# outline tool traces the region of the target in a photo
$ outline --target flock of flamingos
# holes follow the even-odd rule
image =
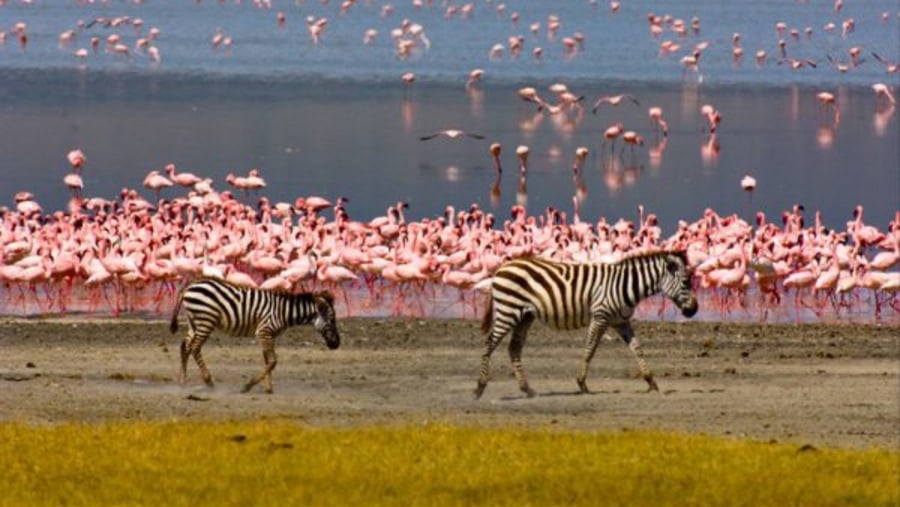
[[[226,178],[232,189],[217,192],[209,179],[176,170],[174,164],[148,174],[142,184],[158,196],[152,203],[134,189],[123,189],[116,199],[83,196],[80,175],[87,158],[77,148],[67,155],[73,171],[64,178],[72,193],[68,211],[45,212],[30,192],[18,192],[14,209],[0,208],[0,281],[6,288],[5,313],[96,311],[162,313],[168,311],[178,287],[197,277],[219,277],[239,285],[289,291],[326,287],[337,293],[347,315],[372,304],[387,306],[394,315],[429,314],[427,304],[458,289],[459,315],[477,311],[477,296],[489,283],[491,275],[506,259],[534,255],[570,262],[613,262],[629,253],[657,249],[685,249],[706,304],[720,311],[766,312],[782,305],[794,305],[799,320],[801,311],[849,313],[861,301],[874,308],[876,321],[893,321],[900,312],[900,210],[884,231],[864,222],[863,206],[858,206],[843,231],[825,229],[817,212],[811,220],[798,205],[772,220],[757,212],[754,224],[735,216],[720,216],[710,208],[695,222],[680,221],[676,232],[664,238],[655,215],[639,208],[637,220],[590,221],[550,208],[536,217],[517,204],[502,218],[474,206],[459,211],[449,206],[441,216],[408,221],[403,201],[389,207],[385,215],[366,221],[352,220],[344,198],[332,202],[317,196],[297,197],[294,202],[273,202],[258,193],[267,185],[257,171]],[[580,147],[574,156],[576,166],[588,150]],[[523,145],[517,153],[524,164],[527,149]]]
[[[884,230],[865,222],[861,204],[842,230],[825,229],[817,212],[811,216],[799,205],[774,218],[757,213],[754,223],[708,210],[695,221],[681,221],[674,233],[664,236],[653,213],[639,209],[635,220],[591,221],[579,216],[577,194],[573,215],[551,208],[532,216],[521,204],[498,216],[475,205],[459,210],[448,207],[443,215],[414,221],[406,218],[406,203],[392,204],[384,215],[368,221],[353,220],[345,201],[304,195],[293,202],[272,202],[262,193],[266,183],[258,171],[227,177],[228,190],[215,189],[213,180],[178,171],[173,164],[147,175],[142,184],[156,196],[151,202],[134,189],[123,189],[115,199],[85,196],[81,176],[88,158],[77,148],[67,154],[72,171],[63,180],[72,193],[68,209],[46,212],[27,190],[15,194],[15,206],[0,208],[0,313],[134,312],[167,313],[179,287],[198,277],[219,277],[239,285],[293,291],[325,287],[336,292],[348,315],[379,305],[395,315],[429,314],[428,301],[451,301],[461,315],[477,311],[477,297],[489,282],[492,272],[508,259],[532,254],[570,262],[612,262],[632,252],[656,249],[686,249],[708,312],[750,312],[764,320],[771,309],[789,307],[799,321],[801,313],[852,315],[859,305],[872,309],[876,322],[896,322],[900,315],[900,210]],[[129,58],[142,55],[160,64],[160,29],[153,27],[142,35],[143,20],[126,16],[81,22],[59,36],[59,44],[82,61],[97,53]],[[649,15],[651,37],[674,36],[659,43],[661,55],[687,51],[680,61],[687,73],[698,72],[705,44],[682,47],[685,33],[699,31],[699,21]],[[430,44],[422,26],[405,21],[391,34],[399,59]],[[579,107],[582,99],[560,88],[553,103],[530,87],[521,89],[519,95],[549,115]],[[779,39],[779,62],[793,69],[815,66],[815,61],[790,57],[785,47],[801,33],[780,22],[775,28]],[[77,47],[80,33],[98,25],[108,29],[130,26],[138,36],[132,45],[118,33],[90,37],[88,47]],[[576,55],[584,36],[556,37],[560,21],[551,17],[546,22],[547,39],[559,43],[570,57]],[[604,135],[608,141],[642,145],[642,137],[615,124]],[[489,50],[492,58],[521,51],[524,37],[512,37]],[[862,61],[859,48],[853,47],[846,62],[828,57],[839,72],[850,71]],[[19,22],[1,36],[14,35],[23,51],[30,42],[27,25]],[[306,20],[312,42],[319,44],[328,20],[322,18]],[[711,105],[703,114],[712,140],[722,116]],[[893,112],[895,100],[889,86],[877,82],[872,88]],[[231,46],[232,39],[221,29],[210,37],[215,52]],[[446,4],[446,17],[469,15],[475,4]],[[666,123],[658,107],[648,111],[659,136],[666,137]],[[838,26],[831,22],[823,29],[848,34],[855,30],[855,21],[849,17]],[[634,99],[626,95],[600,98],[593,109]],[[839,117],[834,95],[822,91],[817,98]],[[431,136],[476,137],[480,134],[449,129]],[[588,151],[580,147],[573,157],[576,174]],[[737,61],[744,53],[736,33],[731,53]],[[465,86],[474,86],[485,72],[475,68]],[[527,160],[527,146],[516,149],[522,172]],[[892,76],[898,65],[874,55]],[[492,145],[490,152],[499,168],[500,145]],[[762,49],[754,54],[758,65],[764,65],[767,55]],[[749,176],[740,184],[750,192],[756,183]],[[287,17],[280,11],[276,16],[278,26],[284,26]],[[378,32],[366,31],[364,43],[374,40]],[[385,3],[380,14],[388,17],[393,9]],[[352,8],[355,1],[341,4],[342,14]],[[545,50],[535,46],[533,56],[539,60]],[[532,23],[531,32],[544,30],[540,23]],[[610,2],[610,11],[617,12],[620,2]],[[506,15],[504,5],[496,4],[498,14]],[[881,22],[888,22],[891,15],[882,12]],[[256,2],[257,7],[272,7],[269,2]],[[508,15],[517,24],[519,12]],[[414,73],[402,77],[412,84]]]

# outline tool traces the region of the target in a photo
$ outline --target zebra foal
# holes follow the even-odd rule
[[[261,373],[253,377],[243,388],[242,392],[247,392],[262,380],[266,393],[272,393],[272,373],[278,361],[274,348],[274,339],[288,327],[312,323],[324,339],[329,349],[337,349],[341,343],[336,323],[332,294],[326,291],[294,294],[239,287],[218,279],[207,278],[194,281],[181,291],[171,318],[170,330],[173,334],[177,332],[179,310],[184,306],[188,322],[188,332],[181,344],[181,366],[180,383],[185,384],[188,357],[192,355],[200,370],[203,381],[209,386],[213,385],[212,377],[201,354],[202,345],[214,330],[220,329],[234,336],[255,336],[262,348],[265,366]]]
[[[645,362],[639,340],[634,335],[631,319],[638,302],[661,291],[675,303],[685,317],[692,317],[698,311],[698,302],[692,288],[692,275],[684,252],[653,252],[628,256],[616,263],[580,264],[556,262],[536,257],[516,259],[506,263],[494,273],[487,307],[482,324],[482,331],[486,333],[479,377],[474,394],[476,399],[480,398],[489,380],[490,355],[511,330],[512,335],[508,348],[510,358],[519,387],[529,398],[536,394],[528,384],[521,358],[528,330],[537,317],[556,329],[576,329],[589,326],[580,368],[576,379],[581,393],[587,393],[586,377],[589,364],[603,335],[610,326],[616,330],[634,354],[643,377],[649,386],[648,390],[659,390]]]

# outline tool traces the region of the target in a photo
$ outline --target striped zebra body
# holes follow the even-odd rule
[[[271,373],[278,361],[274,349],[274,339],[286,329],[294,325],[313,324],[331,350],[340,346],[340,338],[336,325],[332,294],[325,292],[290,294],[235,286],[222,280],[209,278],[193,282],[181,291],[173,313],[170,328],[172,333],[177,332],[179,311],[183,305],[188,321],[188,332],[181,346],[181,383],[185,382],[188,357],[193,356],[200,370],[204,382],[209,386],[213,385],[212,379],[201,353],[202,345],[214,330],[219,329],[233,336],[255,336],[262,347],[265,364],[263,372],[252,378],[242,389],[245,393],[262,380],[266,391],[272,393]]]
[[[535,394],[528,384],[521,359],[521,353],[531,324],[538,319],[557,329],[577,329],[589,326],[580,370],[577,377],[580,392],[587,393],[586,377],[588,366],[604,333],[611,327],[618,332],[634,354],[643,377],[651,390],[659,390],[645,362],[639,340],[634,335],[631,318],[639,302],[661,291],[675,302],[685,316],[690,317],[697,312],[697,301],[692,289],[692,275],[683,252],[654,252],[630,256],[616,263],[583,264],[561,263],[539,258],[525,258],[509,261],[495,272],[492,283],[490,297],[482,328],[487,333],[475,398],[481,397],[489,379],[490,356],[506,335],[512,332],[509,348],[510,357],[519,386],[529,397]]]

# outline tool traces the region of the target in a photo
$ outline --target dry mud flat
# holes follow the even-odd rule
[[[538,397],[527,399],[517,389],[504,345],[493,355],[493,379],[481,401],[471,399],[481,353],[481,335],[476,321],[448,320],[350,319],[339,322],[344,342],[339,350],[329,351],[310,327],[291,329],[277,340],[278,364],[274,374],[275,394],[265,395],[260,388],[241,395],[241,385],[262,367],[261,351],[252,339],[214,335],[202,350],[217,384],[213,390],[202,387],[196,366],[190,363],[186,387],[176,384],[180,335],[172,336],[163,322],[120,321],[18,320],[0,322],[0,420],[36,423],[153,419],[224,420],[284,418],[312,425],[342,426],[436,422],[473,425],[548,427],[594,430],[659,429],[828,446],[900,448],[900,328],[857,325],[792,325],[689,323],[635,323],[662,394],[646,393],[631,354],[620,341],[603,341],[587,376],[591,394],[576,395],[575,375],[581,354],[584,332],[560,333],[535,324],[524,352],[525,366]]]

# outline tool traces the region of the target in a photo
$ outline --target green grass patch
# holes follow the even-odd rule
[[[311,428],[284,421],[225,423],[178,421],[34,426],[15,423],[0,424],[0,506],[83,505],[305,505],[473,505],[734,506],[896,506],[900,501],[900,452],[883,450],[806,449],[796,445],[772,444],[657,432],[590,433],[534,429],[501,429],[432,425],[399,427]]]

